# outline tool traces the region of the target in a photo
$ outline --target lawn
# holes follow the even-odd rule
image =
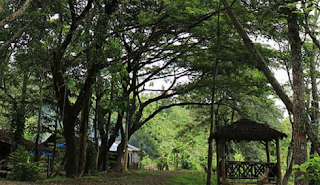
[[[17,182],[1,179],[0,184],[15,185],[29,185],[33,184],[44,185],[74,185],[72,184],[81,185],[91,184],[94,185],[117,185],[151,185],[194,185],[205,184],[206,180],[206,174],[203,172],[177,171],[163,171],[141,170],[131,171],[127,174],[113,173],[101,173],[97,176],[90,176],[84,177],[77,179],[70,179],[62,177],[57,177],[50,179],[45,180],[31,183],[24,182]],[[215,180],[214,178],[212,184],[216,184]]]

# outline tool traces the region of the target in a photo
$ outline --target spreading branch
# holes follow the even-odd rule
[[[6,24],[14,20],[23,15],[30,5],[32,1],[33,0],[26,0],[26,1],[19,10],[18,10],[6,17],[2,20],[1,19],[0,26],[0,32],[3,29]],[[3,8],[3,3],[0,3],[0,14]]]
[[[0,49],[0,53],[4,52],[10,45],[13,42],[18,38],[38,19],[38,16],[37,16],[32,19],[23,27],[17,32],[8,40],[2,45],[1,45]],[[43,12],[47,6],[49,4],[50,0],[48,0],[41,9],[40,12]],[[0,26],[0,31],[3,27],[4,26]]]

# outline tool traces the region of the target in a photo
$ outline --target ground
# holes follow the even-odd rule
[[[35,185],[33,184],[40,185],[88,185],[86,184],[95,185],[141,185],[192,185],[205,184],[205,174],[200,172],[175,171],[164,171],[140,170],[138,171],[132,171],[127,174],[113,173],[103,173],[98,176],[93,176],[85,177],[80,179],[76,179],[56,178],[43,181],[35,182],[18,182],[0,179],[0,185]]]

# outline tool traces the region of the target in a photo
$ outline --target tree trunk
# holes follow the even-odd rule
[[[39,152],[38,145],[39,147],[39,142],[41,126],[42,116],[43,99],[42,90],[42,78],[40,75],[39,88],[39,104],[38,119],[37,130],[37,134],[35,144],[35,152],[34,161],[37,162],[38,162],[40,157]]]
[[[59,108],[57,105],[56,110],[55,124],[54,127],[54,138],[53,147],[52,162],[52,168],[51,172],[50,177],[52,176],[55,164],[56,153],[57,137],[57,133],[59,118],[58,114],[59,115],[58,111],[59,113]]]
[[[288,24],[288,33],[291,50],[292,73],[293,79],[293,120],[294,118],[293,127],[293,136],[294,142],[293,155],[293,159],[294,163],[299,165],[303,163],[307,160],[307,143],[305,123],[308,122],[305,109],[305,93],[304,78],[302,61],[301,48],[301,42],[299,34],[298,17],[296,13],[291,12],[287,18]],[[309,183],[302,179],[299,180],[298,177],[304,174],[300,171],[295,172],[295,184],[304,185]]]
[[[122,170],[123,166],[121,162],[124,154],[124,134],[125,134],[124,132],[123,123],[120,124],[120,129],[119,129],[121,133],[121,143],[118,145],[117,150],[117,161],[116,170],[124,171]]]
[[[79,151],[79,177],[81,177],[85,171],[87,160],[86,162],[87,156],[88,137],[88,127],[90,110],[91,100],[91,91],[89,91],[85,101],[84,104],[82,112],[82,118],[80,128],[80,141],[79,146],[80,144]]]
[[[131,110],[132,109],[130,103],[131,103],[130,98],[130,91],[124,94],[126,94],[127,101],[128,107],[127,105],[126,116],[125,123],[124,134],[122,135],[122,139],[121,144],[122,144],[124,148],[123,161],[123,172],[126,173],[128,172],[128,167],[127,169],[128,161],[128,147],[129,127],[130,123],[132,120],[132,114],[133,114]]]
[[[128,139],[129,135],[128,137],[129,131],[129,124],[131,116],[129,116],[130,112],[128,111],[127,113],[125,126],[125,130],[123,139],[121,143],[125,143],[123,144],[124,149],[123,160],[123,172],[126,173],[128,172],[128,143],[129,137]]]
[[[125,92],[128,103],[127,111],[125,129],[124,136],[124,161],[123,172],[126,173],[128,172],[128,147],[130,135],[129,137],[129,131],[131,128],[133,124],[133,119],[136,108],[136,100],[138,95],[137,92],[137,80],[138,76],[137,74],[137,70],[133,70],[132,73],[132,84],[131,82],[130,87],[127,92],[126,93]],[[134,68],[132,65],[133,64],[129,62],[128,67],[129,71]],[[130,99],[130,94],[133,93],[133,97],[131,98]]]
[[[111,122],[112,111],[110,107],[105,108],[107,109],[102,109],[102,107],[99,107],[98,110],[99,110],[98,117],[99,117],[98,121],[101,138],[101,153],[99,154],[100,158],[99,160],[100,160],[99,164],[102,163],[99,166],[99,170],[104,171],[107,169],[107,160],[109,148],[112,146],[108,147],[109,139],[109,137]],[[111,80],[110,98],[109,100],[110,102],[114,101],[114,87],[113,80]],[[106,125],[104,119],[102,119],[107,113],[107,120]]]
[[[2,13],[3,9],[4,1],[0,1],[0,15]]]
[[[26,71],[23,75],[23,82],[21,92],[21,99],[17,101],[19,102],[14,102],[14,105],[15,115],[12,122],[13,137],[14,145],[13,149],[15,150],[17,147],[17,145],[22,145],[24,144],[24,140],[25,120],[25,113],[26,101],[27,91],[28,79],[28,75]]]
[[[215,63],[213,66],[212,72],[213,74],[213,79],[211,91],[212,91],[211,97],[210,114],[210,125],[209,129],[208,146],[208,161],[207,178],[207,182],[206,180],[207,185],[211,185],[212,177],[212,168],[213,148],[213,139],[211,136],[214,132],[214,124],[216,129],[217,127],[217,125],[215,125],[216,121],[216,115],[214,107],[214,105],[216,94],[216,82],[218,71],[219,61],[220,41],[220,14],[218,14],[218,20],[217,25],[218,29],[217,30],[217,54]],[[220,8],[220,2],[219,4],[219,10]]]
[[[107,146],[108,138],[108,134],[105,128],[106,124],[104,117],[104,111],[99,105],[98,112],[98,124],[100,136],[101,142],[101,147],[99,155],[99,169],[100,171],[104,171],[107,169],[106,158]]]
[[[317,84],[316,79],[317,81],[316,72],[316,53],[317,49],[315,45],[313,47],[312,55],[311,53],[310,68],[311,85],[312,91],[311,110],[311,127],[313,127],[316,135],[318,135],[319,129],[319,100]],[[314,144],[312,144],[310,154],[315,154],[315,148]]]
[[[78,153],[76,140],[75,133],[75,129],[74,129],[77,116],[76,115],[72,115],[72,107],[66,107],[65,115],[63,120],[64,130],[64,134],[66,145],[66,176],[69,177],[74,178],[78,176]]]
[[[293,139],[291,139],[290,146],[288,147],[287,162],[287,167],[286,172],[284,176],[282,181],[282,185],[287,185],[290,179],[292,171],[293,163],[293,155],[292,157],[293,150],[292,152],[293,148]]]
[[[123,112],[119,113],[118,114],[117,121],[115,126],[112,130],[110,134],[110,138],[108,139],[106,154],[106,158],[105,156],[106,160],[105,163],[106,163],[108,159],[109,149],[115,141],[117,136],[119,135],[119,131],[121,130],[123,119]]]
[[[99,158],[100,154],[99,156],[100,151],[99,146],[98,129],[98,106],[100,99],[98,95],[99,95],[99,91],[96,95],[97,99],[96,97],[95,116],[93,121],[94,133],[95,150],[96,154],[95,159],[95,169],[99,171],[99,165],[98,167]],[[97,92],[99,88],[98,86],[97,90]]]

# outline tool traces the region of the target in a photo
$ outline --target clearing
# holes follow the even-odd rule
[[[65,185],[88,185],[86,184],[95,185],[156,185],[192,185],[205,184],[206,176],[204,172],[176,171],[156,171],[140,170],[132,171],[127,174],[113,173],[102,173],[98,176],[90,176],[77,179],[70,179],[63,177],[58,177],[51,179],[47,179],[43,181],[35,182],[21,182],[11,181],[4,179],[0,179],[0,184],[11,185]],[[214,181],[212,184],[216,184]]]

